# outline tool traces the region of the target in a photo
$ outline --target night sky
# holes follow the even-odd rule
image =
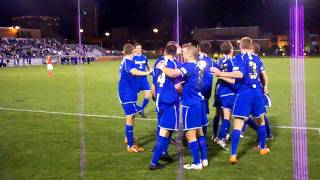
[[[185,32],[191,31],[195,27],[215,27],[219,24],[224,27],[235,26],[260,26],[266,31],[276,33],[286,33],[288,30],[289,10],[288,12],[289,0],[180,0],[181,4],[182,27]],[[103,0],[96,0],[99,8],[100,24],[99,30],[101,35],[106,31],[116,27],[151,28],[156,27],[160,24],[171,22],[175,15],[175,8],[176,10],[175,0]],[[60,17],[61,21],[60,30],[62,35],[67,38],[74,38],[74,29],[77,10],[76,5],[76,0],[0,0],[0,26],[7,26],[12,25],[9,18],[24,15],[35,15],[56,16]],[[319,11],[320,7],[320,0],[305,0],[305,8],[306,29],[315,33],[320,33],[320,15]]]

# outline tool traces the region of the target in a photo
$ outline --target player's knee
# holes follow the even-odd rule
[[[126,119],[126,124],[132,126],[134,125],[134,120],[135,122],[134,116],[127,116]]]
[[[265,125],[264,115],[262,115],[258,118],[257,119],[257,123],[260,127],[261,126]]]
[[[165,138],[169,137],[169,130],[162,128],[160,128],[159,136],[165,137]]]
[[[234,128],[232,129],[236,130],[240,130],[241,131],[243,127],[244,123],[244,119],[238,118],[237,117],[234,121]]]
[[[197,137],[204,136],[203,129],[201,128],[196,130],[196,135]]]
[[[192,142],[197,141],[196,132],[196,130],[188,130],[186,133],[186,137],[189,143]]]

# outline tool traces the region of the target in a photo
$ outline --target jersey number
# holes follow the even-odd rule
[[[162,74],[158,76],[158,78],[157,82],[159,83],[159,87],[163,87],[164,84],[166,79],[165,76],[165,74],[164,73],[160,73]]]
[[[249,63],[249,67],[251,68],[252,72],[249,73],[250,80],[251,79],[256,79],[258,76],[257,70],[257,66],[255,62],[251,61]]]

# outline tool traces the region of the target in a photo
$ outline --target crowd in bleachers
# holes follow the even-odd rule
[[[38,39],[16,38],[0,38],[0,67],[4,67],[9,65],[16,66],[21,66],[32,65],[34,59],[41,59],[44,64],[45,62],[45,58],[50,55],[56,58],[55,62],[60,62],[63,64],[68,64],[89,63],[95,60],[95,55],[93,52],[93,50],[85,46],[83,48],[81,52],[78,46],[70,46],[62,44],[55,39]],[[82,57],[79,59],[80,55]]]

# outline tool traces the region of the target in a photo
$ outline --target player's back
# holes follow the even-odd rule
[[[248,53],[244,53],[236,56],[234,60],[234,70],[240,70],[243,74],[243,78],[241,79],[237,79],[236,82],[236,88],[238,92],[240,91],[244,91],[254,89],[256,89],[260,87],[260,83],[259,76],[262,70],[264,70],[263,64],[262,64],[260,59],[256,56],[252,56],[252,54]]]
[[[130,71],[134,68],[134,64],[132,60],[127,59],[123,59],[121,63],[119,72],[120,76],[120,79],[118,84],[118,88],[120,99],[123,102],[136,101],[137,99],[137,86],[136,77],[132,75]]]
[[[160,69],[156,68],[156,67],[158,64],[159,63],[164,60],[164,57],[162,56],[160,57],[156,60],[154,64],[154,68],[152,72],[152,83],[155,87],[156,91],[158,88],[158,83],[157,85],[158,78],[161,74],[162,73]]]
[[[175,88],[175,84],[179,83],[180,79],[179,77],[175,78],[171,78],[167,76],[164,73],[160,72],[162,73],[158,76],[157,85],[158,88],[157,93],[157,101],[161,104],[165,104],[170,105],[174,104],[179,101],[179,96],[177,91]],[[175,60],[165,59],[165,64],[167,68],[176,69],[178,69],[180,66],[179,62]]]
[[[192,61],[194,62],[188,62],[184,63],[180,69],[183,75],[183,79],[184,83],[183,85],[182,100],[182,105],[190,106],[200,102],[204,99],[201,93],[201,86],[202,82],[201,71],[196,61]]]

